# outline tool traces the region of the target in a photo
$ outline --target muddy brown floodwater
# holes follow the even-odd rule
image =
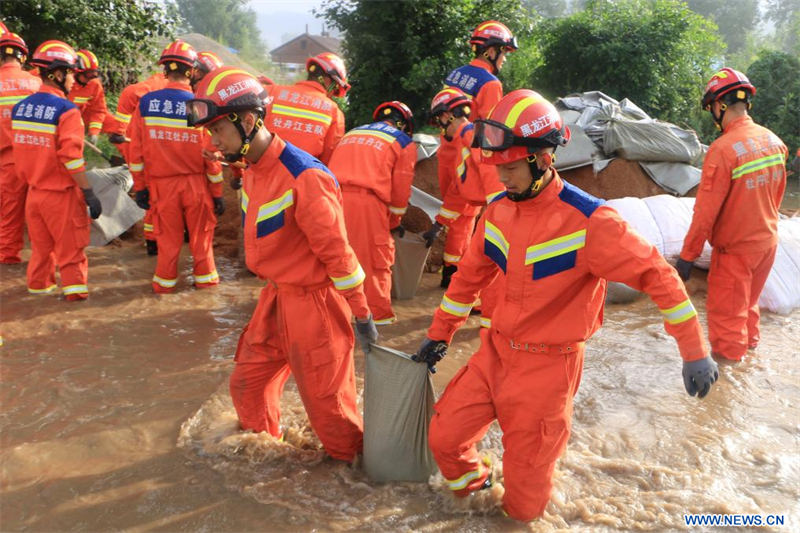
[[[444,494],[439,474],[426,484],[374,483],[358,468],[325,458],[307,422],[291,379],[283,398],[287,441],[282,444],[265,435],[240,434],[226,388],[238,335],[253,310],[262,283],[239,268],[235,260],[220,258],[221,286],[201,292],[190,287],[190,268],[184,255],[177,293],[159,298],[150,293],[149,282],[155,263],[138,245],[125,241],[121,246],[89,249],[91,299],[81,303],[62,302],[57,295],[32,296],[25,289],[24,266],[0,266],[1,329],[6,344],[0,350],[0,530],[5,531],[209,531],[352,531],[445,532],[589,531],[606,532],[685,530],[683,513],[780,513],[788,518],[783,531],[800,531],[800,314],[763,316],[763,345],[738,365],[723,367],[721,381],[703,402],[690,397],[683,390],[680,359],[674,341],[664,333],[657,309],[648,299],[607,307],[605,326],[587,345],[585,374],[575,402],[574,431],[566,454],[558,463],[553,496],[541,521],[523,525],[504,518],[498,511],[501,485],[457,504]],[[421,340],[442,294],[436,274],[426,274],[416,300],[395,303],[400,323],[381,329],[382,344],[412,352]],[[461,331],[434,379],[438,393],[478,346],[478,322],[473,316]],[[688,286],[705,325],[704,281],[692,279]],[[502,452],[499,429],[494,425],[480,445],[498,457]],[[360,391],[363,384],[363,354],[356,352]]]

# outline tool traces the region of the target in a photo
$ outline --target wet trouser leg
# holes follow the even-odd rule
[[[23,247],[24,239],[25,215],[25,203],[28,187],[26,182],[16,173],[14,164],[3,164],[0,168],[0,263],[13,264],[21,262],[20,253]]]
[[[155,273],[151,284],[155,293],[169,293],[173,291],[177,283],[178,273],[178,261],[183,243],[184,227],[184,217],[182,201],[182,195],[185,185],[180,176],[170,178],[158,178],[150,180],[149,187],[151,198],[151,209],[148,211],[152,216],[154,230],[159,246]]]
[[[468,246],[471,238],[474,232],[477,212],[473,215],[468,211],[459,216],[448,228],[445,240],[443,259],[445,265],[457,265],[460,261]]]
[[[768,250],[750,254],[735,254],[723,253],[713,250],[710,271],[708,277],[708,293],[707,302],[709,337],[712,349],[715,354],[733,360],[740,360],[745,354],[748,347],[757,345],[760,339],[758,300],[775,258],[776,246]]]
[[[343,186],[344,210],[348,240],[365,272],[364,291],[375,322],[379,325],[392,323],[396,320],[391,304],[391,267],[394,262],[395,248],[394,241],[390,233],[388,207],[369,190],[355,187],[349,188]]]
[[[363,421],[357,408],[353,352],[354,337],[350,321],[351,313],[345,298],[337,293],[330,283],[326,282],[318,287],[301,288],[269,286],[263,289],[254,315],[242,334],[236,356],[237,365],[231,380],[231,394],[243,429],[254,429],[245,425],[245,421],[264,419],[262,426],[278,437],[280,412],[276,398],[281,395],[277,385],[281,380],[274,375],[285,371],[285,364],[291,369],[311,425],[329,455],[337,459],[351,461],[363,446]],[[247,410],[260,409],[258,401],[243,401],[256,395],[259,382],[273,388],[264,397],[264,411],[251,415]],[[248,372],[255,373],[255,386],[242,381],[248,379]],[[266,370],[256,372],[253,365],[262,365]]]
[[[48,212],[46,201],[48,197],[47,192],[31,188],[28,193],[26,201],[26,220],[31,246],[31,255],[27,268],[27,284],[29,293],[40,294],[53,292],[57,288],[55,273],[55,258],[54,254],[55,240],[50,233],[45,217]]]
[[[207,183],[207,178],[201,175],[187,177],[186,186],[182,195],[182,205],[185,219],[189,234],[189,245],[193,260],[193,273],[195,286],[199,288],[206,288],[219,284],[219,277],[215,265],[213,250],[213,240],[217,219],[214,213],[213,201]]]
[[[492,420],[496,417],[503,432],[505,493],[503,505],[507,515],[519,520],[529,520],[541,516],[549,500],[555,463],[564,451],[570,433],[573,397],[579,385],[583,362],[583,345],[572,345],[569,354],[551,346],[550,353],[533,353],[511,349],[509,341],[492,330],[484,339],[480,349],[450,383],[435,408],[429,441],[435,458],[451,489],[461,496],[481,487],[488,473],[479,459],[475,444],[484,434]]]

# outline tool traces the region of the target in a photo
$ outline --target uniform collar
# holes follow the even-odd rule
[[[0,70],[22,70],[22,66],[18,64],[13,62],[11,62],[0,65]]]
[[[534,198],[520,202],[516,202],[516,205],[523,209],[544,209],[548,207],[557,200],[564,187],[564,183],[557,171],[553,168],[553,178],[543,191]]]
[[[325,89],[318,81],[310,80],[303,80],[305,81],[300,81],[295,84],[300,85],[308,87],[324,95],[328,95]]]
[[[178,82],[173,81],[169,81],[166,86],[165,88],[172,89],[183,90],[187,92],[192,92],[191,86],[189,85]]]
[[[54,95],[61,98],[66,98],[64,92],[57,88],[52,87],[44,83],[42,83],[38,91],[38,92],[50,94]]]
[[[748,126],[753,124],[753,119],[749,115],[745,115],[734,120],[729,123],[724,129],[724,133],[727,133],[736,129],[744,126]]]
[[[250,163],[254,171],[270,173],[277,163],[287,143],[281,139],[278,135],[273,132],[272,141],[260,158],[258,162],[254,163]]]
[[[469,63],[470,66],[478,67],[490,73],[491,74],[493,74],[493,70],[491,66],[483,61],[476,58]]]

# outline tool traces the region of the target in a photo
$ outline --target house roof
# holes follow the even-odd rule
[[[340,54],[340,40],[332,37],[319,35],[312,35],[307,33],[303,33],[270,51],[270,54],[278,54],[292,45],[297,41],[303,38],[313,41],[323,48],[338,55]]]

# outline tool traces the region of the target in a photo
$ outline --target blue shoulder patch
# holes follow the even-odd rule
[[[413,141],[411,137],[406,134],[405,132],[383,122],[375,122],[370,124],[358,127],[353,129],[360,130],[368,130],[379,131],[394,137],[397,142],[404,148]]]
[[[470,131],[474,129],[474,125],[473,123],[469,123],[468,125],[464,127],[461,131],[460,136],[461,137],[463,138],[466,133],[466,132]]]
[[[485,84],[498,78],[484,69],[468,64],[454,70],[449,74],[445,80],[446,85],[452,87],[457,88],[474,98]]]
[[[507,191],[503,191],[495,196],[487,205],[490,205],[506,197],[507,195]]]
[[[72,109],[77,109],[76,105],[68,100],[49,93],[38,92],[32,94],[13,106],[12,111],[12,119],[45,124],[50,124],[57,125],[62,114]]]
[[[158,117],[176,119],[184,119],[186,116],[186,102],[194,97],[190,92],[178,89],[167,88],[151,92],[146,94],[140,99],[139,108],[141,116]]]
[[[564,202],[570,205],[581,212],[588,218],[592,215],[594,211],[605,203],[605,201],[597,198],[570,184],[564,180],[564,188],[559,194],[559,198]]]
[[[317,169],[321,170],[330,176],[338,189],[339,185],[334,175],[323,163],[306,152],[296,147],[289,142],[285,142],[285,147],[278,159],[296,180],[305,170],[312,169]]]

